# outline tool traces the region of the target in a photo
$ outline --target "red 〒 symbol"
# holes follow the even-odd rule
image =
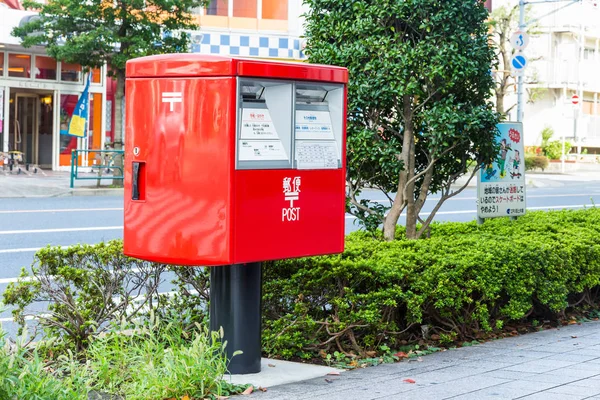
[[[510,129],[509,132],[509,136],[512,141],[516,143],[519,143],[521,138],[521,136],[520,132],[515,129]]]

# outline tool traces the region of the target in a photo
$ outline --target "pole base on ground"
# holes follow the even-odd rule
[[[257,373],[261,371],[261,290],[262,276],[261,263],[249,263],[210,268],[210,331],[218,331],[222,326],[224,333],[224,338],[227,342],[226,353],[230,361],[228,371],[232,374],[246,374]],[[240,350],[244,353],[233,357],[233,352]]]

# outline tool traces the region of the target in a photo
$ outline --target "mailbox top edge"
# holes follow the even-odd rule
[[[318,81],[327,82],[348,83],[348,70],[343,67],[327,65],[312,64],[302,61],[291,60],[287,61],[269,59],[236,57],[187,53],[183,54],[166,54],[142,57],[126,61],[126,78],[194,77],[243,76]]]

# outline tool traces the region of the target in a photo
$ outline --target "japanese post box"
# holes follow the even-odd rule
[[[341,67],[193,54],[172,54],[139,58],[127,62],[125,160],[124,253],[133,257],[172,264],[209,266],[236,264],[342,252],[344,244],[345,202],[345,135],[347,70]]]

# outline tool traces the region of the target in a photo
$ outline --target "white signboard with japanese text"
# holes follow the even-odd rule
[[[499,134],[496,139],[500,148],[496,157],[490,164],[483,166],[479,173],[478,186],[478,201],[477,210],[479,218],[489,218],[507,216],[523,216],[526,211],[526,202],[525,197],[526,193],[525,176],[523,134],[522,123],[510,122],[498,124]]]
[[[289,158],[280,140],[239,140],[238,147],[238,159],[241,161],[260,161],[283,160],[288,160]]]
[[[296,113],[295,134],[295,138],[304,140],[308,139],[323,140],[334,140],[334,134],[333,134],[331,117],[329,111],[320,111],[316,110],[312,111],[302,110],[297,110]]]
[[[241,139],[280,139],[276,131],[275,127],[268,109],[252,108],[243,108],[242,114]]]
[[[298,169],[334,169],[339,168],[338,151],[337,146],[335,141],[305,141],[296,140],[295,157]]]

